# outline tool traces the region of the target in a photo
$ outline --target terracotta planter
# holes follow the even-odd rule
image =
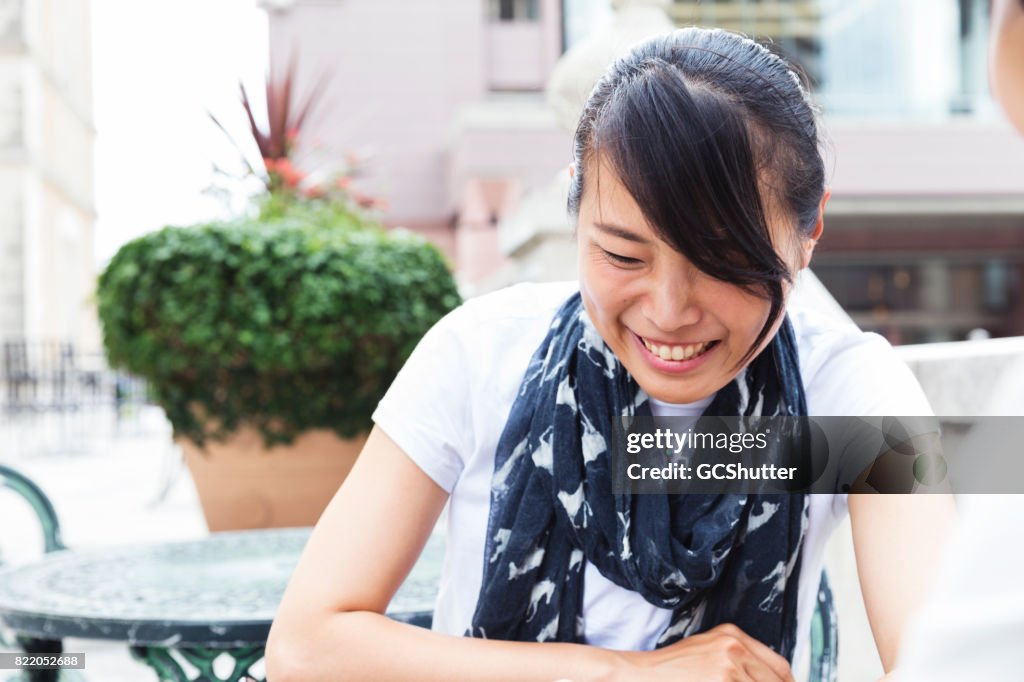
[[[368,436],[364,435],[351,440],[344,440],[328,430],[309,431],[299,436],[292,445],[266,449],[258,432],[251,429],[241,429],[225,442],[208,442],[204,452],[188,439],[178,439],[193,478],[208,526],[210,531],[314,525],[350,470]]]

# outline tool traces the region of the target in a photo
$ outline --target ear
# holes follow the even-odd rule
[[[574,163],[570,163],[568,167],[569,178],[573,178],[575,175],[575,165]]]
[[[800,268],[803,269],[809,266],[813,253],[814,249],[822,235],[824,226],[824,214],[825,208],[831,196],[831,192],[830,188],[826,188],[820,205],[816,224],[811,234],[805,239],[801,249],[801,261]]]

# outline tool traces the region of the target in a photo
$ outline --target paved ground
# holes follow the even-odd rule
[[[69,415],[0,416],[0,461],[11,463],[37,481],[53,501],[61,521],[66,544],[74,548],[99,547],[138,542],[198,538],[207,533],[192,481],[170,442],[170,428],[159,409],[146,408],[116,419],[112,410],[97,408]],[[141,682],[155,680],[155,674],[131,659],[124,644],[79,640],[65,640],[65,651],[86,651],[88,680],[103,682]],[[39,555],[41,548],[35,516],[8,491],[0,491],[0,541],[6,563],[18,563]],[[16,679],[0,670],[0,680]]]

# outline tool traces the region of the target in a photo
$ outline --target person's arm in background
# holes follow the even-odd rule
[[[1008,118],[1018,130],[1024,132],[1024,0],[993,0],[990,48],[990,83],[992,91],[1004,110]]]
[[[1016,679],[1020,672],[1020,646],[1024,638],[1024,592],[1020,580],[1020,567],[1024,559],[1021,529],[1024,518],[1017,495],[969,495],[943,559],[936,564],[937,584],[939,588],[912,622],[900,654],[899,670],[890,678],[902,682],[949,682],[967,679]],[[989,61],[991,89],[1013,125],[1024,135],[1024,0],[992,0]],[[1024,391],[1013,377],[1024,374],[1024,360],[1007,368],[1002,384],[995,387],[987,414],[1020,415],[1024,412]]]

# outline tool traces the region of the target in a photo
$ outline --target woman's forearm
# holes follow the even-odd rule
[[[315,630],[299,633],[271,632],[266,654],[267,682],[309,682],[347,680],[442,682],[518,682],[549,682],[566,677],[576,682],[611,682],[623,664],[623,659],[614,651],[581,644],[516,642],[451,636],[396,621],[375,612],[359,611],[330,615]]]
[[[265,662],[269,682],[291,682],[387,680],[414,681],[531,681],[550,682],[567,676],[576,682],[610,680],[607,675],[622,660],[619,653],[588,646],[564,643],[524,643],[451,636],[395,621],[381,614],[414,565],[449,496],[381,430],[375,427],[351,473],[321,518],[306,547],[279,606],[267,642]]]
[[[932,578],[956,516],[953,495],[936,494],[900,495],[861,494],[848,496],[858,571],[867,614],[884,669],[889,672],[895,665],[902,635],[907,621],[923,602],[932,586]]]

